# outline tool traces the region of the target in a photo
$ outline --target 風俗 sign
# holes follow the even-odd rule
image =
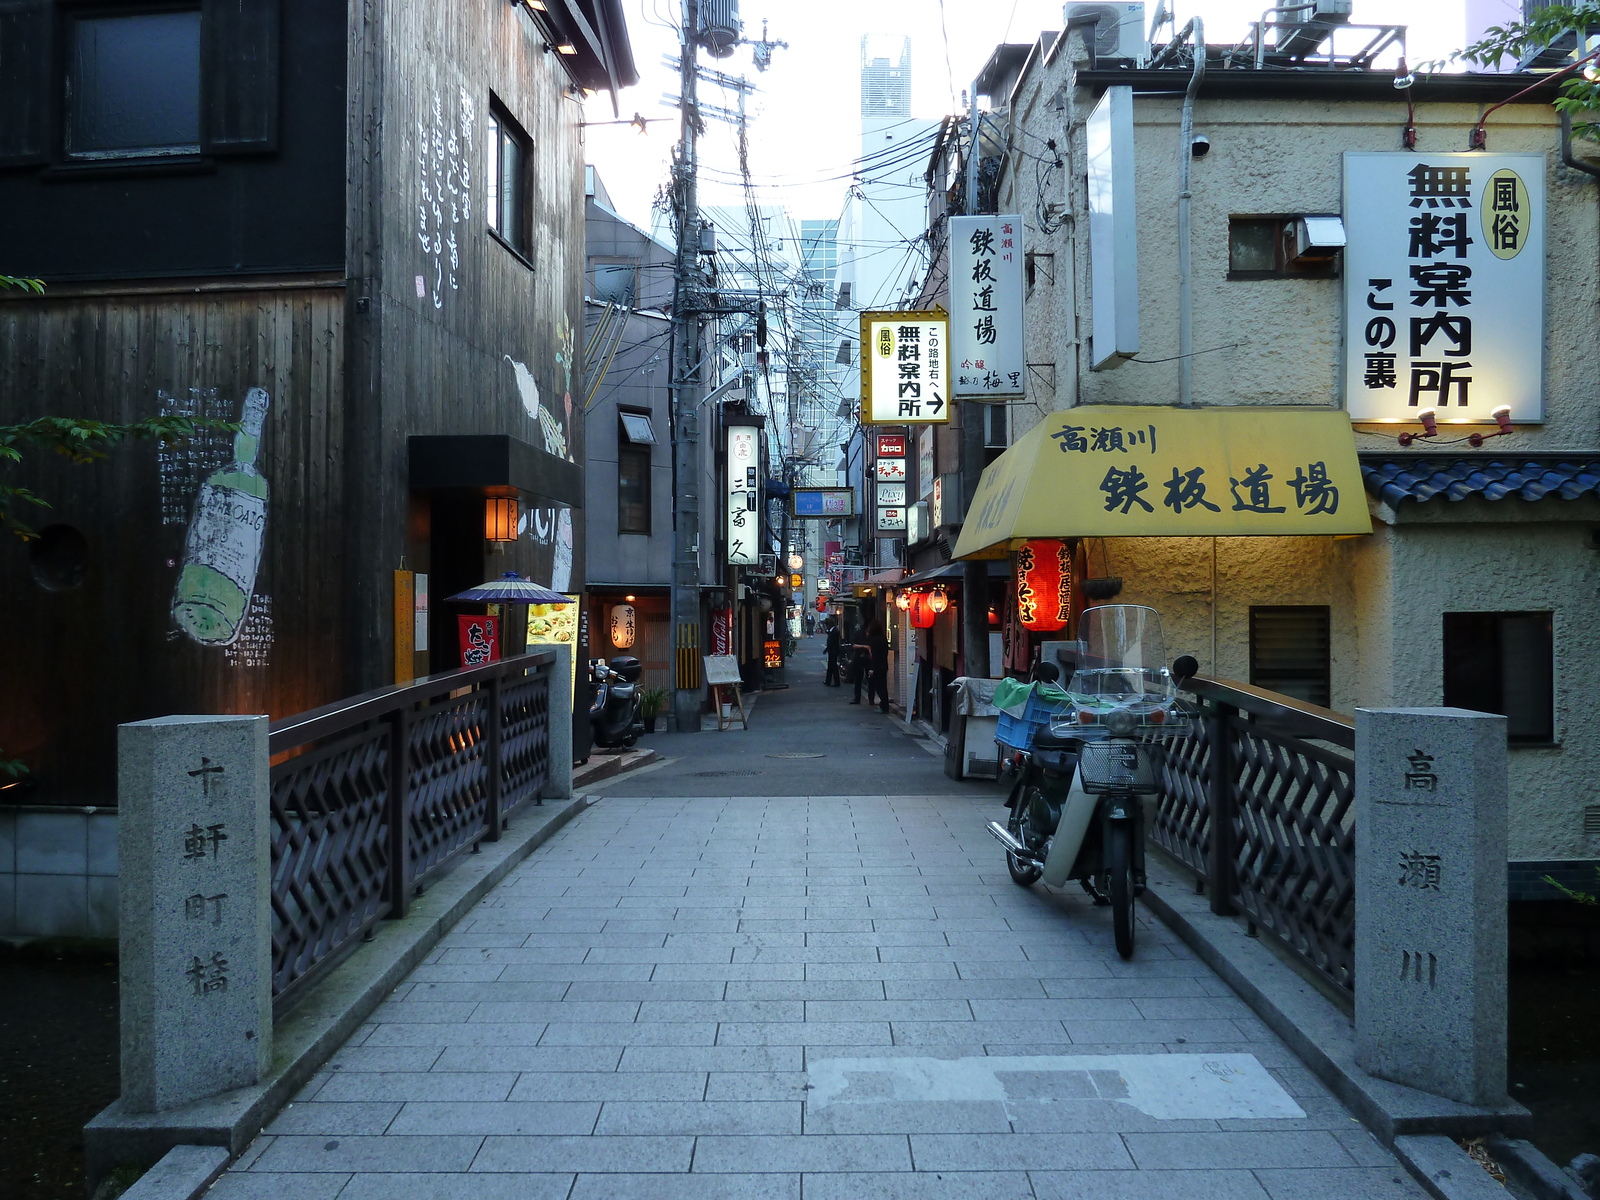
[[[958,398],[995,398],[1024,394],[1022,220],[1014,215],[950,217],[949,246],[953,395]]]
[[[1488,423],[1493,409],[1507,404],[1515,422],[1543,420],[1545,158],[1544,154],[1418,153],[1345,153],[1344,158],[1346,404],[1352,421],[1414,421],[1421,411],[1432,409],[1440,421]]]
[[[863,424],[942,424],[949,420],[950,371],[949,318],[941,311],[916,311],[908,312],[865,312],[861,315]]]
[[[758,564],[759,430],[752,426],[728,426],[727,433],[727,558],[728,564],[748,566]]]

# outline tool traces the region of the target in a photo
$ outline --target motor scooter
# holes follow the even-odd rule
[[[1116,949],[1125,960],[1134,954],[1135,900],[1145,889],[1143,796],[1159,792],[1164,739],[1191,732],[1191,717],[1177,700],[1177,686],[1199,669],[1192,656],[1182,656],[1168,669],[1158,614],[1143,606],[1117,605],[1086,609],[1081,622],[1083,654],[1064,685],[1069,700],[1064,710],[1033,735],[1030,746],[1013,747],[1006,768],[1017,777],[1005,803],[1011,812],[1006,826],[989,821],[987,829],[1006,849],[1009,873],[1024,888],[1042,879],[1054,887],[1076,879],[1097,905],[1111,905]]]
[[[591,661],[591,681],[596,685],[590,708],[590,721],[594,744],[602,748],[624,748],[633,746],[644,730],[639,682],[643,666],[635,656],[621,655],[609,660],[596,659]]]

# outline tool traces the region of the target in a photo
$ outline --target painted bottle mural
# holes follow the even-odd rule
[[[204,645],[230,645],[238,636],[254,589],[262,551],[268,504],[268,483],[255,466],[263,424],[270,401],[267,391],[254,387],[247,392],[234,442],[234,460],[209,476],[200,487],[186,539],[184,557],[173,606],[173,616],[180,629]]]

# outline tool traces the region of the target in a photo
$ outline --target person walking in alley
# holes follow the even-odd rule
[[[826,638],[825,644],[827,668],[824,682],[826,686],[841,687],[840,670],[840,658],[843,648],[837,620],[831,617],[825,622]]]
[[[889,703],[886,686],[888,663],[888,643],[881,623],[873,622],[868,628],[863,642],[857,643],[852,648],[861,660],[855,679],[855,694],[851,703],[856,704],[860,703],[862,684],[866,684],[868,704],[877,696],[881,713],[889,713]]]

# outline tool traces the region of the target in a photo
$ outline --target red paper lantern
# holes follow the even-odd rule
[[[938,615],[933,609],[931,596],[925,592],[919,592],[913,598],[909,613],[911,625],[915,628],[922,629],[932,628],[936,621]]]
[[[1033,632],[1054,632],[1064,629],[1070,621],[1072,593],[1071,553],[1066,542],[1054,539],[1028,540],[1017,552],[1017,607],[1019,622]]]

